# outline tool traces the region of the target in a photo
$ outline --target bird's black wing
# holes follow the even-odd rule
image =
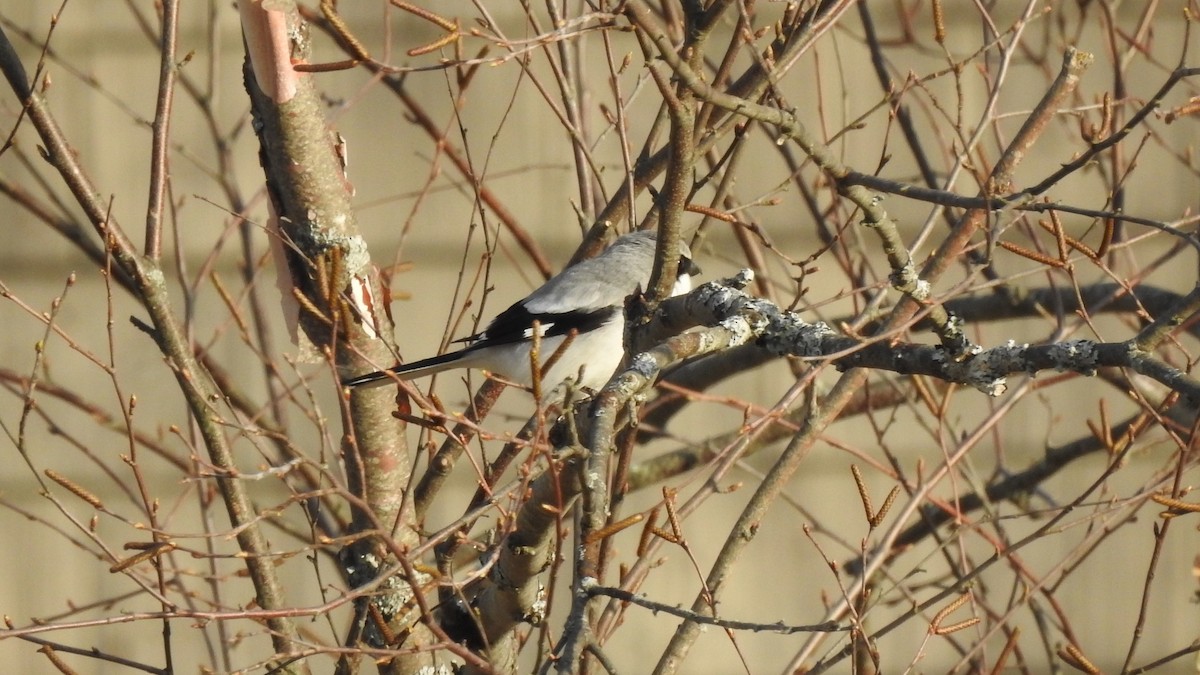
[[[531,339],[533,325],[536,320],[540,324],[542,337],[562,336],[574,331],[583,334],[595,329],[610,320],[620,312],[620,308],[611,306],[584,310],[575,310],[558,313],[531,313],[524,303],[519,302],[497,315],[483,332],[458,341],[469,343],[469,348],[515,343]]]

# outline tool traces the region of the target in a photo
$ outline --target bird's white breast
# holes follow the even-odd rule
[[[548,391],[568,378],[577,376],[582,367],[583,373],[579,385],[593,389],[602,388],[620,364],[623,354],[623,319],[617,317],[588,332],[575,337],[551,367],[541,374],[543,391]],[[486,358],[474,359],[480,361],[480,367],[486,367],[502,377],[528,386],[532,384],[530,355],[534,344],[530,341],[509,344],[478,350],[487,353]],[[566,340],[566,336],[553,336],[540,340],[539,363],[545,363],[555,354]]]

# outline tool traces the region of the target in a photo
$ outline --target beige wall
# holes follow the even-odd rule
[[[100,462],[131,484],[119,456],[131,453],[126,440],[59,402],[39,399],[61,434],[33,415],[24,459],[14,447],[23,409],[18,395],[0,395],[0,417],[7,439],[0,442],[0,523],[6,544],[0,546],[0,612],[24,626],[35,617],[51,620],[75,604],[122,597],[140,590],[127,577],[107,572],[109,563],[69,519],[88,520],[91,510],[52,484],[70,512],[63,515],[42,497],[34,474],[51,467],[88,486],[118,515],[102,517],[96,534],[118,556],[123,542],[148,540],[136,496],[122,492],[99,469]],[[481,220],[458,176],[444,163],[420,205],[412,197],[430,177],[431,142],[408,124],[395,100],[360,71],[319,76],[333,101],[332,116],[348,144],[361,225],[377,262],[412,261],[416,268],[399,276],[392,287],[413,297],[395,304],[402,355],[409,359],[433,352],[443,334],[467,231]],[[101,308],[110,299],[96,266],[7,200],[0,199],[5,238],[0,250],[0,280],[34,312],[45,312],[71,272],[79,281],[66,295],[45,355],[53,376],[108,410],[136,395],[135,426],[184,456],[190,438],[183,401],[149,338],[126,320],[143,314],[118,290],[113,295],[111,343]],[[139,234],[144,216],[150,135],[142,122],[153,115],[154,47],[133,27],[122,4],[69,2],[53,41],[48,99],[76,149],[127,230]],[[833,576],[800,529],[816,521],[836,530],[851,550],[823,538],[830,556],[845,562],[866,533],[848,470],[853,450],[878,460],[876,433],[868,423],[835,425],[793,481],[794,509],[776,509],[763,525],[720,610],[730,618],[805,624],[819,620],[822,594],[837,593]],[[577,239],[577,190],[562,129],[547,115],[547,105],[512,64],[480,68],[464,117],[473,162],[493,176],[487,183],[560,265]],[[1058,595],[1092,655],[1107,673],[1124,657],[1148,560],[1151,510],[1083,561]],[[172,176],[182,264],[190,278],[206,265],[239,290],[236,235],[210,171],[215,157],[194,106],[184,100],[176,110]],[[880,98],[854,34],[833,37],[782,85],[815,128],[839,129]],[[1046,445],[1071,441],[1097,412],[1095,382],[1081,381],[1046,398],[1026,396],[1002,432],[972,455],[978,478],[986,479],[1000,454],[1015,468],[1036,460]],[[1174,535],[1163,550],[1143,654],[1162,654],[1196,639],[1194,559],[1197,554],[1195,534]],[[241,48],[234,11],[220,3],[220,37],[212,54],[203,30],[205,8],[185,2],[179,52],[197,51],[185,73],[203,83],[208,58],[216,60],[217,119],[228,128],[246,112],[240,81]],[[256,362],[241,342],[211,285],[204,283],[196,300],[196,340],[208,344],[257,400],[265,396]],[[1130,185],[1128,211],[1171,220],[1195,205],[1197,174],[1160,159],[1162,166],[1141,168]],[[734,474],[742,489],[713,499],[686,526],[702,570],[712,562],[724,533],[757,482],[752,469],[769,467],[775,448]],[[142,453],[144,475],[161,499],[161,518],[173,532],[201,535],[196,487],[166,463]],[[153,663],[161,662],[160,624],[149,621],[45,636]],[[0,301],[0,367],[28,373],[46,329],[13,301]],[[324,417],[319,424],[288,405],[294,436],[313,456],[334,457],[337,427],[333,388],[319,366],[306,366]],[[785,189],[779,206],[754,211],[782,249],[799,259],[816,245],[796,193]],[[628,621],[650,626],[621,632],[611,648],[626,672],[644,672],[642,654],[656,655],[676,625],[672,620],[645,621],[645,610],[629,609]],[[648,591],[659,602],[689,604],[696,591],[696,572],[679,549],[671,549]],[[1074,539],[1110,522],[1088,516],[1108,509],[1086,507],[1068,521],[1073,531],[1029,546],[1021,561],[1048,574]],[[801,637],[746,633],[736,639],[755,672],[779,672],[802,641]],[[1171,449],[1162,443],[1143,449],[1093,501],[1121,500],[1141,487]],[[410,85],[457,146],[462,146],[443,72],[411,74]],[[769,407],[792,380],[781,364],[740,379],[717,393]],[[5,29],[31,65],[38,51],[16,36],[13,25],[43,35],[55,2],[0,3]],[[889,426],[887,439],[912,472],[920,458],[927,467],[942,460],[942,448],[927,430]],[[284,563],[291,602],[320,604],[319,584],[339,586],[331,565],[323,564],[320,578],[302,556]],[[686,672],[723,673],[740,669],[729,639],[713,628],[702,638]],[[520,256],[501,255],[492,270],[496,291],[482,312],[487,316],[521,296],[536,280],[516,273]],[[247,127],[233,149],[235,183],[259,203],[251,215],[264,220],[255,140]],[[878,114],[837,149],[863,170],[875,166],[887,128]],[[672,427],[691,440],[741,421],[741,411],[710,403],[698,407]],[[172,623],[180,672],[197,672],[187,660],[208,661],[203,638],[218,639],[214,624]],[[956,396],[942,440],[948,446],[982,420],[995,403],[965,391]],[[918,651],[925,625],[918,621],[880,642],[897,673]],[[29,642],[2,640],[0,658],[8,672],[50,672]],[[1046,492],[1068,500],[1101,473],[1099,459],[1082,463],[1046,485]],[[374,3],[341,3],[372,49],[381,50],[381,7]],[[698,257],[710,279],[735,269],[728,234],[720,231]],[[1011,135],[1040,94],[1038,85],[1006,88],[997,109],[1012,116]],[[772,192],[780,181],[777,165],[742,173],[743,199]],[[951,51],[975,49],[979,29],[958,6],[951,16]],[[1163,14],[1156,24],[1156,57],[1172,62],[1182,23]],[[436,38],[428,25],[393,11],[387,16],[394,31],[410,31],[395,49]],[[1018,175],[1027,181],[1044,175],[1069,156],[1041,145]],[[891,196],[888,204],[911,235],[929,216],[928,206]],[[1162,66],[1146,64],[1128,82],[1133,97],[1148,98],[1166,77]],[[623,169],[612,133],[596,148],[610,193]],[[957,660],[941,637],[915,670],[940,673]],[[824,301],[848,290],[834,274],[812,276],[809,300]],[[1023,593],[1003,564],[980,579],[992,594]],[[206,594],[207,562],[178,554],[189,587]],[[265,445],[257,438],[237,442],[244,471],[261,471]],[[1149,282],[1189,290],[1196,271],[1175,267],[1154,273]],[[643,90],[634,107],[633,142],[643,138],[655,97]],[[1013,326],[987,334],[995,339],[1043,340],[1045,324]],[[1157,127],[1182,154],[1194,139],[1194,123]],[[905,53],[896,60],[918,73],[938,69],[941,55]],[[1042,522],[1004,503],[1011,533],[1035,530]],[[262,506],[288,498],[277,483],[266,479],[251,486]],[[100,367],[64,345],[67,338],[120,372],[119,390]],[[1081,89],[1086,99],[1108,88],[1107,72],[1098,64]],[[251,642],[239,655],[244,666],[263,650],[260,630],[246,623]],[[279,355],[290,353],[278,310],[268,308]],[[438,390],[448,404],[463,401],[465,389],[451,376]],[[251,591],[235,582],[223,591],[229,606],[247,605]],[[0,158],[0,174],[23,180],[25,171],[11,153]],[[1077,43],[1084,49],[1105,50],[1093,20]],[[931,545],[903,568],[942,567]],[[0,96],[3,129],[11,128],[17,106],[8,92]],[[1077,128],[1069,118],[1039,143],[1061,142]],[[77,660],[79,672],[126,672],[114,665]],[[820,307],[825,317],[842,316],[853,304],[843,299]],[[458,514],[455,500],[427,523],[432,530]],[[29,125],[22,126],[17,143],[38,162]],[[885,173],[907,181],[913,175],[899,155]],[[978,562],[992,554],[981,542],[972,550],[951,552]],[[631,499],[631,513],[661,498],[650,490]],[[616,540],[625,557],[632,559],[636,530]],[[626,34],[616,34],[618,55],[637,50]],[[940,79],[932,85],[950,106],[954,90]],[[1166,240],[1140,249],[1143,261],[1166,248]],[[318,620],[304,627],[329,640],[330,627]],[[1135,25],[1136,9],[1123,4],[1122,25]],[[869,487],[880,500],[892,484],[880,480]],[[441,11],[471,13],[467,3],[447,3]],[[1121,340],[1129,328],[1112,321],[1110,337]],[[144,598],[121,609],[156,611]],[[220,560],[217,573],[232,574],[238,562]],[[599,38],[591,38],[589,58],[602,58]],[[525,403],[514,393],[506,403],[515,414]],[[543,60],[534,59],[537,76],[549,82]],[[519,425],[496,417],[497,433]],[[514,38],[529,32],[514,21],[508,28]],[[1041,664],[1038,644],[1029,642],[1030,659]],[[228,553],[231,544],[219,536],[213,546]],[[964,77],[964,87],[980,88],[979,78]],[[198,536],[184,540],[199,550],[206,540]],[[316,662],[314,672],[330,672],[328,660]],[[470,269],[482,248],[476,233]],[[969,631],[954,637],[967,643],[979,637]],[[92,75],[101,86],[87,86],[80,74]],[[967,91],[968,104],[979,105],[978,92]],[[111,616],[103,606],[86,616]],[[915,416],[902,409],[898,426]],[[339,58],[319,39],[326,58]],[[1018,58],[1017,70],[1035,68]]]

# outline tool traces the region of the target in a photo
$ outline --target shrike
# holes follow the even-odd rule
[[[611,246],[597,256],[568,267],[527,296],[495,317],[484,331],[461,340],[469,345],[463,349],[344,380],[342,384],[348,387],[385,384],[394,379],[411,379],[455,368],[478,368],[527,386],[532,385],[531,356],[535,321],[540,331],[539,363],[546,363],[574,330],[575,337],[551,367],[540,374],[545,392],[583,371],[576,384],[593,390],[603,386],[622,362],[625,324],[625,299],[640,288],[646,288],[651,277],[656,245],[655,232],[641,231],[618,237]],[[691,275],[699,272],[684,244],[673,295],[683,294],[691,289]]]

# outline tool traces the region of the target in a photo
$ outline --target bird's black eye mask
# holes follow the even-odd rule
[[[695,276],[702,273],[701,269],[689,256],[680,256],[677,276],[690,275]]]

